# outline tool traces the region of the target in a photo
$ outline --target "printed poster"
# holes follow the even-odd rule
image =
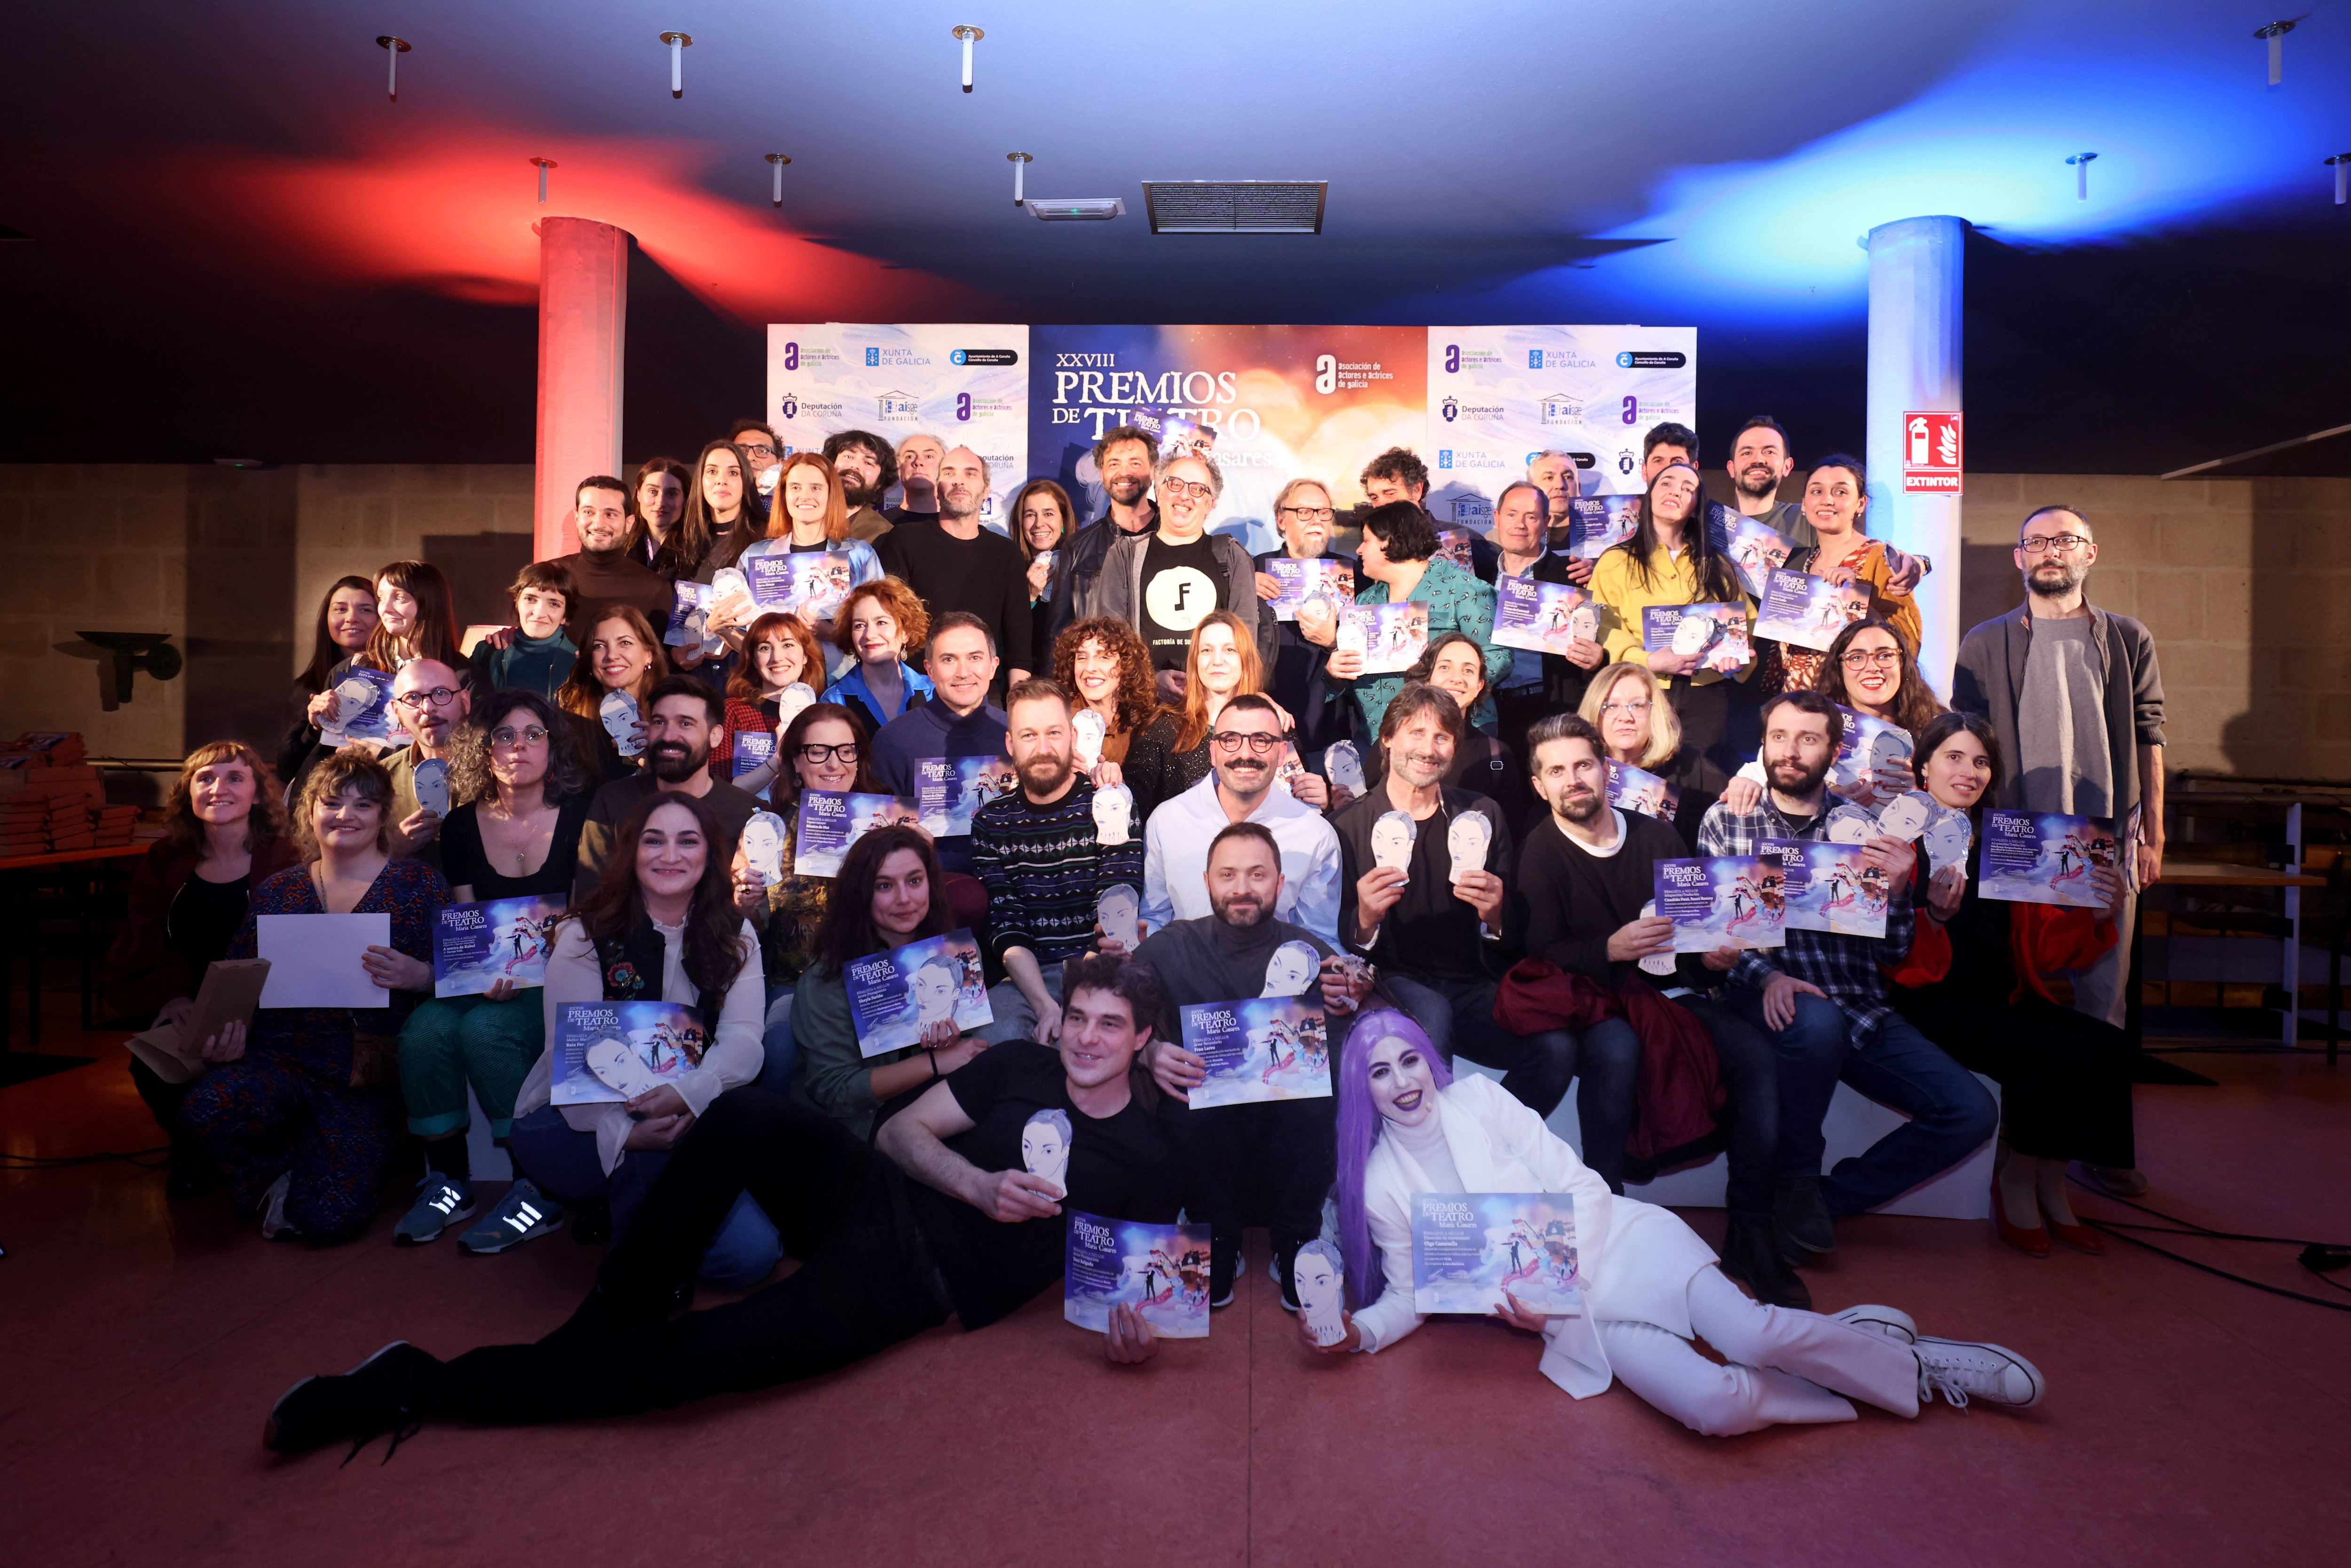
[[[663,1001],[597,1002],[564,1004],[559,1010],[552,1056],[552,1103],[558,1106],[625,1102],[666,1083],[674,1083],[698,1066],[707,1047],[707,1034],[698,1008]]]
[[[1646,769],[1611,759],[1605,760],[1607,801],[1611,806],[1645,815],[1671,823],[1678,809],[1678,791],[1669,780]]]
[[[1489,642],[1496,645],[1564,656],[1578,638],[1597,644],[1601,640],[1603,616],[1600,605],[1586,590],[1572,584],[1544,582],[1523,577],[1499,577],[1494,585],[1498,596]]]
[[[1698,668],[1732,675],[1747,668],[1754,660],[1747,612],[1744,604],[1712,602],[1683,605],[1647,605],[1642,611],[1643,644],[1646,653],[1668,652],[1698,656]]]
[[[1282,584],[1280,595],[1267,602],[1278,621],[1295,622],[1299,608],[1311,598],[1319,596],[1328,601],[1334,612],[1354,604],[1354,577],[1353,570],[1345,560],[1326,558],[1309,560],[1298,560],[1278,556],[1269,559],[1261,570]]]
[[[1674,953],[1709,953],[1726,946],[1769,948],[1783,946],[1783,894],[1782,871],[1777,857],[1759,855],[1661,859],[1653,864],[1653,889],[1656,914],[1674,920]]]
[[[915,814],[911,807],[890,795],[804,789],[800,792],[794,838],[794,875],[837,878],[848,851],[860,838],[875,828],[912,819]]]
[[[433,958],[435,998],[484,994],[498,979],[509,979],[519,988],[541,988],[557,922],[569,905],[562,894],[545,894],[442,905],[436,910]]]
[[[1709,525],[1719,516],[1724,523],[1723,536],[1717,547],[1730,558],[1749,594],[1760,601],[1765,591],[1771,573],[1784,567],[1796,548],[1794,541],[1760,520],[1729,508],[1709,507]]]
[[[1018,787],[1010,763],[1000,757],[968,757],[916,758],[916,806],[921,826],[935,838],[968,836],[974,814],[989,800]]]
[[[1333,651],[1355,650],[1364,655],[1363,674],[1400,674],[1410,669],[1426,649],[1428,639],[1428,606],[1424,602],[1353,604],[1342,612]]]
[[[1573,558],[1595,560],[1609,549],[1631,540],[1637,529],[1639,508],[1643,497],[1636,494],[1579,497],[1572,502],[1568,552]]]
[[[1418,1193],[1412,1197],[1415,1310],[1420,1313],[1456,1312],[1488,1314],[1505,1304],[1505,1294],[1529,1311],[1545,1315],[1580,1315],[1583,1312],[1573,1198],[1568,1194]]]
[[[1824,652],[1848,622],[1865,617],[1870,605],[1868,586],[1858,581],[1840,586],[1808,573],[1780,569],[1769,573],[1754,626],[1754,636]]]
[[[1111,1311],[1119,1304],[1134,1307],[1158,1335],[1172,1338],[1206,1338],[1209,1333],[1209,1291],[1210,1232],[1208,1225],[1151,1224],[1104,1218],[1071,1208],[1067,1213],[1064,1303],[1065,1321],[1082,1328],[1106,1333]]]
[[[1207,1081],[1188,1092],[1188,1104],[1194,1110],[1264,1101],[1329,1097],[1332,1093],[1328,1038],[1323,1009],[1301,995],[1262,997],[1186,1006],[1179,1009],[1182,1045],[1207,1062]]]
[[[868,1058],[920,1044],[927,1026],[938,1020],[951,1020],[960,1035],[994,1022],[983,974],[980,950],[967,928],[940,936],[919,940],[845,964],[843,971],[855,1030],[862,1055]]]
[[[2105,907],[2086,875],[2092,866],[2113,868],[2118,864],[2118,847],[2112,819],[1991,809],[1983,812],[1979,892],[1984,898],[2098,909]]]
[[[747,549],[737,563],[745,575],[755,605],[761,611],[794,613],[811,624],[835,617],[854,584],[852,563],[847,551],[830,550],[792,551],[780,546],[764,551],[757,544]]]
[[[1916,786],[1910,771],[1915,748],[1911,736],[1896,724],[1842,707],[1844,729],[1826,787],[1834,795],[1870,809],[1876,810]]]
[[[1822,840],[1765,840],[1760,847],[1778,859],[1782,873],[1784,928],[1877,938],[1884,937],[1890,895],[1885,873],[1866,862],[1865,846]]]

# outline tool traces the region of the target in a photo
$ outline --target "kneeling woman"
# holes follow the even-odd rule
[[[1755,1303],[1722,1275],[1706,1244],[1669,1210],[1614,1195],[1537,1116],[1487,1077],[1453,1078],[1410,1018],[1384,1009],[1362,1018],[1340,1062],[1337,1208],[1350,1299],[1356,1306],[1339,1342],[1323,1347],[1300,1313],[1304,1343],[1322,1354],[1385,1350],[1421,1325],[1413,1297],[1412,1200],[1416,1192],[1536,1192],[1572,1195],[1586,1317],[1537,1317],[1508,1296],[1494,1315],[1545,1339],[1541,1372],[1574,1397],[1591,1397],[1619,1378],[1649,1403],[1705,1435],[1731,1436],[1778,1424],[1853,1420],[1855,1399],[1910,1417],[1939,1389],[1950,1402],[2029,1406],[2041,1399],[2043,1380],[2028,1362],[2000,1346],[1919,1336],[1907,1315],[1888,1307],[1854,1307],[1833,1317]],[[1729,1364],[1714,1364],[1691,1345],[1703,1337]]]
[[[601,882],[580,906],[562,919],[547,965],[543,995],[546,1049],[527,1076],[516,1099],[509,1147],[529,1181],[518,1181],[492,1217],[460,1239],[469,1252],[497,1251],[554,1228],[565,1204],[610,1203],[612,1234],[624,1232],[677,1141],[725,1093],[754,1081],[761,1071],[764,990],[756,935],[736,908],[720,822],[701,798],[659,792],[625,821]],[[553,1054],[566,1003],[664,1000],[699,1008],[708,1042],[697,1066],[621,1104],[552,1105]],[[727,1215],[701,1265],[704,1279],[739,1288],[759,1282],[781,1257],[775,1228],[747,1197]]]
[[[277,1402],[265,1427],[264,1446],[286,1453],[406,1428],[426,1416],[510,1424],[622,1415],[813,1377],[842,1368],[956,1316],[972,1332],[1008,1315],[1061,1278],[1064,1252],[1062,1207],[1156,1224],[1176,1218],[1184,1180],[1168,1122],[1182,1108],[1150,1095],[1135,1066],[1163,998],[1151,968],[1131,959],[1089,955],[1071,962],[1059,1052],[1022,1040],[996,1046],[886,1124],[872,1147],[822,1113],[757,1088],[723,1097],[680,1147],[633,1229],[604,1260],[596,1290],[569,1322],[537,1343],[478,1348],[446,1364],[402,1341],[341,1376],[304,1379]],[[779,1219],[803,1265],[790,1276],[735,1302],[669,1320],[678,1294],[726,1209],[747,1192]],[[1068,1163],[1059,1180],[1025,1168],[1023,1131],[1041,1116],[1072,1128]],[[1112,1362],[1143,1362],[1157,1348],[1152,1328],[1123,1303],[1113,1310],[1103,1348]]]

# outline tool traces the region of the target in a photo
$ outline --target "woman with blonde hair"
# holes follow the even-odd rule
[[[105,958],[108,1013],[156,1026],[184,1027],[210,963],[224,957],[243,925],[252,889],[277,872],[301,862],[296,844],[286,835],[284,815],[258,754],[239,741],[217,741],[199,747],[186,758],[167,799],[164,838],[152,844],[132,875],[123,926]],[[174,1197],[197,1196],[209,1186],[207,1163],[177,1127],[178,1112],[190,1081],[165,1077],[136,1053],[129,1065],[136,1089],[172,1140],[166,1193]]]
[[[1578,712],[1601,732],[1611,768],[1635,767],[1665,779],[1668,791],[1662,815],[1680,831],[1686,843],[1696,843],[1698,828],[1706,810],[1721,795],[1729,781],[1719,768],[1701,752],[1684,747],[1680,722],[1662,683],[1645,664],[1623,662],[1604,665],[1593,673]]]

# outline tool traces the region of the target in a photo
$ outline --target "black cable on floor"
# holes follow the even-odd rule
[[[2197,1260],[2128,1233],[2137,1231],[2292,1246],[2303,1248],[2302,1265],[2314,1274],[2322,1283],[2351,1295],[2351,1290],[2329,1279],[2313,1260],[2314,1255],[2340,1254],[2351,1249],[2337,1244],[2305,1239],[2226,1232],[2180,1218],[2108,1192],[2069,1174],[2069,1180],[2086,1192],[2168,1222],[2168,1226],[2151,1226],[2080,1217],[2083,1223],[2098,1231],[2211,1275],[2268,1293],[2340,1312],[2351,1312],[2351,1302],[2340,1302],[2254,1280]]]

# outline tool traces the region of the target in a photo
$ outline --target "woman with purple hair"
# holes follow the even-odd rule
[[[1418,1025],[1400,1010],[1376,1009],[1358,1019],[1338,1064],[1338,1219],[1349,1303],[1343,1336],[1324,1345],[1301,1312],[1301,1337],[1314,1353],[1378,1352],[1418,1328],[1412,1280],[1414,1195],[1426,1193],[1537,1193],[1572,1197],[1585,1316],[1537,1316],[1505,1291],[1492,1315],[1544,1339],[1540,1371],[1575,1398],[1598,1395],[1617,1378],[1654,1406],[1703,1434],[1728,1437],[1777,1424],[1854,1420],[1855,1399],[1910,1417],[1939,1390],[1949,1402],[2028,1406],[2041,1399],[2043,1380],[2029,1362],[1996,1345],[1922,1336],[1907,1315],[1888,1306],[1859,1306],[1829,1317],[1754,1302],[1721,1273],[1708,1246],[1670,1210],[1614,1195],[1532,1111],[1485,1076],[1453,1077]],[[1690,1343],[1703,1337],[1729,1364],[1707,1360]]]

